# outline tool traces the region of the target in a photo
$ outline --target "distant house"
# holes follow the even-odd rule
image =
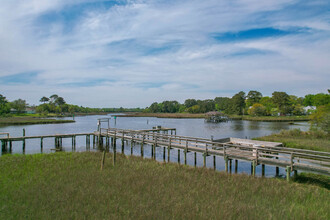
[[[315,111],[316,111],[316,106],[308,106],[303,108],[305,114],[310,114]]]
[[[25,113],[30,114],[35,114],[36,113],[35,108],[27,107],[25,111]]]

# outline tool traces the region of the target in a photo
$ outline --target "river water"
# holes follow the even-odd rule
[[[165,118],[143,117],[117,117],[116,123],[113,118],[110,121],[110,127],[125,129],[150,129],[155,126],[160,126],[177,129],[177,135],[207,138],[213,137],[217,139],[229,137],[244,138],[251,138],[263,136],[278,132],[281,130],[293,129],[298,128],[302,130],[308,130],[309,126],[308,122],[301,122],[290,124],[287,122],[267,122],[245,121],[238,120],[221,123],[207,123],[202,119],[175,119]],[[26,131],[26,136],[54,134],[60,134],[79,133],[92,132],[97,130],[97,119],[101,118],[110,117],[111,115],[106,116],[95,115],[91,116],[75,117],[76,123],[56,124],[28,125],[20,126],[0,126],[0,132],[9,132],[11,136],[22,136],[23,127]],[[29,154],[40,153],[40,139],[26,140],[26,145],[25,154]],[[52,148],[54,148],[54,138],[45,138],[43,144],[43,153],[50,153]],[[251,167],[250,162],[239,161],[238,168],[238,172],[243,173],[250,173]],[[86,151],[86,140],[85,136],[77,137],[77,142],[76,151]],[[22,142],[13,142],[13,146],[12,153],[23,154],[22,146]],[[72,151],[72,143],[70,138],[63,140],[63,147],[64,151]],[[216,157],[216,170],[224,170],[224,160],[220,157]],[[266,166],[266,176],[275,176],[275,167]],[[157,148],[156,153],[156,160],[163,161],[163,152],[162,148]],[[171,150],[171,161],[177,162],[178,156],[177,149]],[[202,154],[197,154],[197,166],[203,166],[203,161]],[[151,147],[146,145],[144,154],[146,158],[151,156]],[[133,155],[140,155],[140,145],[136,145],[133,149]],[[193,153],[188,153],[187,159],[188,164],[193,165]],[[213,157],[207,157],[207,167],[213,167]],[[261,175],[261,166],[257,166],[257,175]],[[130,154],[130,148],[125,146],[125,154]],[[284,169],[280,169],[280,174],[285,174]],[[183,153],[181,153],[181,162],[183,162]],[[117,147],[117,151],[121,151],[121,147]],[[73,118],[64,118],[68,120]]]

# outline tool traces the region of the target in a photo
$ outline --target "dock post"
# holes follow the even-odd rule
[[[130,147],[131,152],[130,150],[132,156],[133,154],[133,137],[135,136],[132,136]]]
[[[122,133],[122,153],[125,154],[124,151],[124,130]]]
[[[266,176],[265,175],[265,164],[262,164],[262,177]]]
[[[26,143],[25,142],[25,138],[23,138],[23,152],[25,152],[25,147]],[[25,137],[25,127],[23,130],[23,137]]]
[[[252,162],[252,167],[253,165],[252,169],[253,167],[252,171],[252,175],[255,176],[256,174],[256,162],[254,159]]]
[[[178,164],[180,164],[180,149],[178,149]]]
[[[228,157],[226,155],[225,160],[225,170],[228,174]]]
[[[203,153],[203,166],[205,169],[206,165],[206,159],[207,153],[205,153],[207,152]]]
[[[113,166],[115,166],[116,160],[116,145],[114,141],[113,143]]]
[[[238,160],[235,159],[235,172],[237,175],[238,169]]]
[[[276,177],[280,176],[279,175],[279,167],[276,167]]]
[[[168,158],[168,162],[170,162],[170,156],[171,142],[171,138],[169,139],[168,152],[168,156],[167,154]]]
[[[187,165],[187,148],[185,148],[184,151],[184,164]]]
[[[40,147],[42,153],[43,151],[43,137],[41,137],[40,140]]]
[[[251,162],[251,176],[253,173],[253,162]]]
[[[231,175],[232,171],[232,159],[229,159],[229,172]]]
[[[96,142],[94,133],[93,136],[93,149],[95,146],[95,142]]]
[[[166,149],[167,148],[163,147],[163,161],[166,162]]]
[[[2,153],[6,151],[6,149],[5,140],[1,140],[2,149]]]
[[[216,170],[216,157],[217,156],[213,155],[213,169]]]
[[[10,139],[9,144],[9,151],[11,154],[12,150],[12,141]]]
[[[144,156],[144,141],[145,135],[143,135],[141,145],[141,158],[145,157]]]
[[[105,160],[105,156],[106,152],[104,149],[101,162],[101,170],[103,170]]]
[[[291,168],[292,167],[288,166],[286,168],[286,179],[289,183],[290,180],[290,176]]]
[[[74,149],[74,136],[72,136],[72,149]]]
[[[76,149],[76,136],[74,136],[74,149]]]
[[[194,167],[198,166],[197,165],[197,152],[194,152]]]

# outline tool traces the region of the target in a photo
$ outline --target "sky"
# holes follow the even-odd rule
[[[330,87],[330,0],[324,0],[229,0],[90,0],[0,0],[0,93],[10,101],[20,98],[26,100],[30,105],[38,104],[41,97],[56,94],[63,97],[68,103],[91,107],[147,107],[152,103],[167,100],[176,100],[182,103],[186,99],[212,99],[220,96],[231,97],[240,91],[257,90],[270,97],[273,91],[282,91],[299,96],[324,92]]]

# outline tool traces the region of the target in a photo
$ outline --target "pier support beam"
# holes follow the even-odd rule
[[[286,169],[286,179],[289,183],[290,179],[291,167],[289,166],[287,166]]]
[[[194,152],[194,167],[198,166],[197,165],[197,154],[198,153]]]
[[[225,160],[225,170],[228,174],[228,157],[226,155]]]
[[[216,170],[216,157],[217,156],[213,155],[213,169]]]
[[[256,161],[253,160],[252,163],[252,175],[255,176],[256,174]]]
[[[266,176],[265,175],[265,164],[262,164],[262,177]]]

